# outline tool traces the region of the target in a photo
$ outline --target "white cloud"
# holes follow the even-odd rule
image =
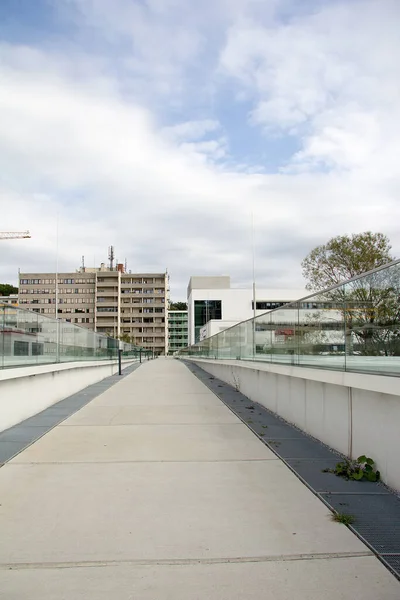
[[[131,270],[170,269],[173,298],[183,299],[189,275],[198,273],[229,274],[241,284],[251,281],[250,211],[254,210],[256,227],[257,275],[261,286],[301,287],[300,260],[315,245],[334,235],[370,229],[388,232],[399,255],[400,237],[396,227],[400,214],[397,158],[400,150],[397,64],[396,3],[383,0],[375,11],[373,3],[324,4],[320,10],[277,21],[276,9],[290,9],[290,2],[207,0],[199,6],[175,0],[162,3],[148,2],[150,9],[135,1],[71,0],[68,7],[80,6],[82,13],[72,12],[79,28],[93,27],[106,44],[96,55],[77,36],[70,56],[61,46],[52,56],[42,49],[7,44],[0,45],[0,163],[0,195],[3,229],[32,229],[32,240],[1,242],[4,256],[0,278],[15,280],[17,269],[45,270],[54,268],[56,215],[60,223],[60,268],[77,268],[84,253],[87,264],[106,259],[107,246],[114,242],[119,260],[127,257]],[[266,144],[273,145],[276,132],[296,136],[299,149],[277,174],[256,173],[263,156],[244,169],[241,155],[231,156],[231,138],[238,123],[224,119],[226,104],[217,108],[219,91],[229,85],[229,104],[241,96],[251,103],[251,126],[266,128]],[[203,80],[196,79],[199,72],[210,82],[211,96],[203,95]],[[175,118],[167,123],[162,117],[167,104]],[[122,57],[122,72],[110,69],[110,64],[118,65],[118,57]],[[201,96],[199,105],[191,99]],[[243,146],[249,145],[244,133]]]
[[[214,132],[220,128],[220,125],[218,121],[209,119],[198,121],[188,121],[164,128],[163,132],[169,140],[198,140],[202,138],[207,134],[211,132]]]
[[[330,168],[350,168],[370,166],[392,152],[394,139],[399,137],[400,108],[399,103],[400,82],[397,57],[400,52],[400,40],[398,33],[400,10],[399,4],[391,0],[383,0],[378,3],[374,1],[331,3],[319,6],[315,12],[293,17],[286,22],[263,27],[251,21],[236,24],[230,29],[227,42],[220,55],[220,70],[228,76],[236,80],[253,102],[253,108],[249,116],[251,124],[264,126],[268,135],[273,130],[279,130],[302,137],[302,148],[294,158],[295,167],[307,168],[323,164]]]

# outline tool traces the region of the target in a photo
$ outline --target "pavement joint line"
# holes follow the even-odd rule
[[[11,464],[11,466],[26,465],[38,465],[36,466],[46,465],[102,465],[146,463],[158,463],[162,464],[167,463],[186,463],[190,464],[205,463],[217,464],[220,463],[235,463],[258,462],[275,462],[279,460],[276,456],[269,458],[239,459],[223,459],[217,460],[213,459],[195,460],[128,460],[124,461],[118,460],[112,461],[99,461],[95,460],[91,461],[42,461],[44,462],[19,461]]]
[[[196,423],[191,422],[187,423],[177,422],[164,423],[158,422],[152,422],[150,423],[120,423],[122,424],[114,423],[88,424],[80,423],[79,424],[63,425],[65,427],[130,427],[164,426],[167,427],[175,426],[198,426],[208,426],[206,427],[215,426],[234,426],[243,425],[243,423],[226,422],[210,423],[206,422]]]
[[[284,457],[286,458],[281,460],[294,460],[304,462],[310,461],[313,462],[322,462],[326,463],[328,461],[326,460],[331,460],[331,459],[315,457],[310,458],[308,457],[298,458],[300,457]],[[263,441],[266,441],[270,438],[262,438]],[[294,441],[299,438],[289,438],[287,439],[292,439]],[[278,438],[272,438],[275,439],[280,439]]]
[[[317,494],[318,495],[322,494],[327,495],[347,495],[356,496],[360,495],[365,496],[381,496],[383,495],[388,497],[389,493],[384,491],[382,492],[370,492],[338,491],[332,491],[326,490],[328,491],[318,491]]]
[[[116,404],[99,404],[93,405],[96,409],[99,408],[119,408],[117,409],[124,408],[138,408],[142,407],[151,408],[164,408],[167,406],[164,404]],[[191,407],[194,405],[188,404],[167,404],[168,408],[173,407]],[[215,408],[215,406],[209,405],[208,408]],[[95,400],[100,394],[99,394],[91,400]]]
[[[137,559],[115,560],[77,561],[49,562],[0,563],[0,570],[54,569],[71,568],[106,567],[129,565],[136,566],[150,566],[154,565],[161,566],[182,566],[198,564],[228,564],[301,561],[354,559],[374,556],[373,552],[369,551],[361,552],[323,553],[302,553],[296,554],[235,557],[192,558],[186,559],[182,558],[172,559]]]

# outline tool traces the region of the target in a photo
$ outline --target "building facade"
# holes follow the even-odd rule
[[[0,304],[2,304],[10,306],[18,306],[18,294],[11,294],[7,296],[0,296]]]
[[[58,273],[56,285],[56,273],[19,273],[19,287],[18,300],[21,307],[53,318],[57,318],[92,329],[95,328],[96,275],[92,273],[68,272],[70,273]]]
[[[166,316],[168,301],[168,273],[148,273],[134,274],[117,271],[98,272],[96,279],[96,304],[95,323],[96,331],[118,336],[122,336],[133,343],[152,350],[157,354],[166,354],[168,350],[168,326]]]
[[[188,347],[188,310],[168,310],[168,350],[170,354],[173,354],[179,350]]]
[[[103,263],[99,269],[90,269],[82,268],[74,273],[58,273],[56,286],[56,273],[21,273],[19,279],[19,304],[23,307],[41,314],[62,319],[114,337],[122,337],[127,341],[151,350],[158,354],[166,354],[168,350],[168,332],[166,315],[168,303],[168,273],[143,273],[137,274],[125,273],[123,265],[119,264],[114,268],[105,267]]]
[[[249,288],[231,288],[230,276],[223,276],[219,277],[190,277],[187,293],[188,303],[188,312],[189,346],[208,337],[235,325],[240,322],[250,319],[254,316],[253,303],[253,290]],[[270,310],[278,308],[305,296],[308,293],[304,290],[288,290],[256,289],[256,316],[260,315]]]

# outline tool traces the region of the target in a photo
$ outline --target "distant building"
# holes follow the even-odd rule
[[[188,304],[188,314],[189,346],[233,326],[238,323],[252,318],[254,314],[253,309],[253,290],[249,288],[231,288],[230,276],[210,277],[200,277],[194,276],[190,278],[187,292]],[[305,296],[307,292],[301,289],[294,290],[256,289],[256,315],[260,315],[270,310],[278,308]]]
[[[0,305],[2,304],[14,306],[18,306],[18,294],[11,294],[7,296],[0,296]]]
[[[127,273],[123,264],[118,264],[114,267],[106,267],[103,262],[99,268],[90,268],[82,267],[74,273],[58,273],[56,286],[56,273],[21,273],[19,280],[19,303],[22,307],[50,317],[57,318],[115,337],[123,337],[135,344],[152,350],[158,354],[166,354],[168,350],[168,341],[166,315],[166,307],[168,303],[168,273],[141,273],[137,274]]]
[[[146,273],[132,274],[118,270],[116,271],[100,272],[96,274],[96,307],[95,322],[97,331],[113,335],[126,336],[135,344],[148,348],[159,354],[168,354],[168,342],[166,313],[168,304],[168,273]]]
[[[168,350],[170,354],[172,354],[179,350],[188,347],[188,310],[168,310]]]

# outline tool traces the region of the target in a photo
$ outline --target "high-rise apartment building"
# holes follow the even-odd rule
[[[166,316],[168,301],[168,273],[148,273],[134,274],[117,271],[97,272],[96,277],[96,304],[95,323],[96,331],[129,338],[135,344],[154,350],[158,354],[163,354],[168,351],[167,320]]]
[[[168,350],[171,355],[175,352],[188,346],[188,310],[170,310],[168,312]]]
[[[61,273],[57,274],[58,283],[56,287],[56,273],[19,273],[19,305],[35,312],[76,324],[93,329],[95,325],[95,301],[96,277],[95,273],[74,272],[70,273]]]
[[[126,273],[123,265],[119,264],[114,268],[102,266],[97,269],[88,269],[83,267],[74,273],[59,273],[57,277],[58,283],[56,287],[56,273],[21,273],[19,279],[19,304],[24,308],[92,329],[116,337],[129,338],[132,343],[152,350],[158,354],[166,354],[168,350],[168,325],[166,316],[168,303],[168,273],[144,273],[136,274]]]

